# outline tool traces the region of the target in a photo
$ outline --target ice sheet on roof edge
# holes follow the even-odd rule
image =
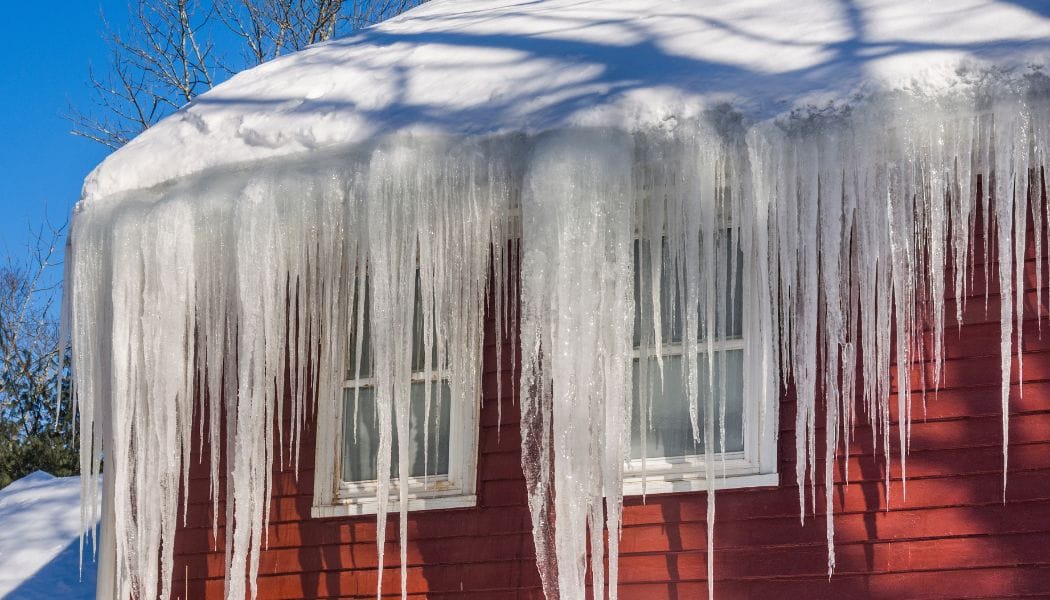
[[[395,137],[359,152],[295,164],[222,172],[130,196],[127,202],[83,205],[75,217],[67,292],[85,472],[96,472],[101,451],[116,475],[111,511],[120,598],[171,585],[179,483],[188,468],[194,410],[205,410],[193,393],[195,378],[216,402],[207,403],[208,421],[227,430],[227,598],[253,594],[269,511],[271,461],[297,465],[299,435],[307,419],[335,419],[335,402],[311,400],[339,397],[353,295],[352,272],[368,261],[375,298],[371,313],[382,451],[378,473],[387,473],[391,427],[407,428],[409,344],[410,311],[417,263],[424,297],[424,326],[449,358],[454,401],[472,405],[480,398],[480,357],[490,258],[497,274],[494,313],[507,322],[509,271],[503,241],[520,234],[521,396],[523,460],[540,572],[548,597],[583,598],[588,530],[596,593],[604,588],[602,529],[609,531],[608,595],[615,598],[623,462],[629,449],[634,237],[642,245],[639,273],[643,315],[661,322],[655,283],[668,268],[687,308],[684,381],[695,435],[712,452],[725,390],[701,389],[697,357],[722,368],[707,347],[725,335],[726,290],[735,289],[726,248],[741,251],[747,335],[745,396],[761,402],[761,419],[777,419],[775,399],[789,378],[796,387],[796,476],[802,517],[818,503],[818,481],[823,478],[830,574],[834,570],[831,482],[837,449],[851,438],[855,421],[865,417],[887,462],[896,453],[904,471],[914,402],[907,387],[892,395],[891,368],[905,381],[913,360],[931,359],[934,389],[942,377],[947,289],[968,290],[971,239],[997,240],[1002,369],[1004,499],[1012,343],[1023,334],[1026,219],[1032,218],[1037,251],[1050,233],[1042,202],[1029,203],[1029,182],[1041,186],[1050,130],[1045,82],[1035,79],[1032,94],[1004,92],[980,104],[896,94],[846,110],[748,126],[728,109],[659,130],[566,129],[533,137],[518,135],[481,139]],[[220,483],[218,427],[205,430],[215,504]],[[286,408],[275,391],[291,388],[291,427],[276,450],[271,443]],[[825,409],[825,472],[817,473],[817,407]],[[379,484],[378,547],[382,564],[388,479]],[[662,339],[647,337],[642,352],[658,352]],[[403,594],[406,521],[400,520]],[[330,472],[331,457],[317,456],[316,472]],[[891,439],[891,416],[903,415],[898,438]],[[290,306],[298,326],[286,331],[285,308]],[[85,497],[95,497],[94,478],[84,477]],[[520,227],[512,224],[511,207],[520,205]],[[865,414],[853,413],[858,391]]]

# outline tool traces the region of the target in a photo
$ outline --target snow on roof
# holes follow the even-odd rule
[[[763,120],[802,106],[825,106],[882,90],[907,89],[920,94],[943,93],[985,81],[989,67],[1011,79],[1050,63],[1050,13],[1044,0],[826,0],[703,2],[655,0],[437,0],[351,37],[321,44],[243,72],[144,133],[108,158],[85,181],[84,198],[89,200],[162,183],[213,168],[362,143],[398,131],[463,135],[538,131],[572,125],[609,125],[629,129],[689,116],[717,104],[729,103],[752,120]]]
[[[41,471],[37,471],[0,490],[0,598],[24,600],[61,598],[70,600],[95,598],[96,564],[92,559],[90,546],[85,547],[82,579],[80,575],[79,533],[81,528],[80,511],[80,478],[76,476],[59,478]]]

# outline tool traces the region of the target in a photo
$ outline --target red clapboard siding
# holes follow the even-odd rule
[[[801,525],[794,471],[794,392],[790,388],[781,398],[778,487],[722,491],[716,496],[715,555],[716,598],[973,598],[1050,597],[1050,435],[1050,322],[1038,323],[1050,295],[1047,258],[1042,259],[1042,291],[1037,288],[1034,244],[1029,239],[1022,346],[1024,363],[1012,367],[1009,476],[1005,503],[1002,496],[998,284],[994,259],[985,285],[981,251],[967,291],[961,329],[954,321],[957,296],[948,282],[944,371],[939,390],[934,390],[932,364],[917,357],[909,381],[915,402],[906,482],[901,479],[896,423],[891,432],[892,456],[888,505],[881,451],[873,453],[872,432],[860,415],[853,442],[836,467],[834,498],[837,571],[828,579],[822,483],[818,484],[815,509],[807,487],[807,519]],[[413,513],[409,517],[408,598],[515,600],[541,598],[520,461],[515,352],[497,337],[492,318],[486,328],[477,508]],[[290,467],[275,466],[268,548],[262,554],[258,583],[259,599],[374,598],[378,575],[374,517],[310,519],[314,434],[306,426],[298,477]],[[620,597],[629,600],[706,598],[706,494],[659,495],[626,499],[620,563]],[[220,501],[217,538],[212,533],[212,506],[206,447],[191,467],[186,523],[177,533],[174,597],[184,599],[223,597],[225,514]],[[396,514],[389,519],[383,596],[401,597]],[[815,469],[821,483],[825,464],[821,449]],[[502,384],[502,423],[498,416],[497,385]],[[823,448],[823,419],[818,417],[818,448]],[[225,495],[225,481],[219,481],[218,497]],[[496,367],[498,350],[504,352],[499,372]],[[891,398],[892,417],[896,421],[896,400]]]

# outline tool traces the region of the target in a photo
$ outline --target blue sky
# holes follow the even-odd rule
[[[62,118],[70,102],[84,106],[92,100],[86,80],[90,63],[101,69],[106,63],[107,51],[102,35],[100,9],[114,23],[124,23],[127,17],[127,0],[78,0],[61,3],[61,9],[49,4],[30,2],[11,2],[6,5],[5,33],[0,38],[0,194],[0,252],[21,252],[25,246],[29,224],[42,222],[46,212],[54,223],[64,223],[80,193],[82,181],[89,171],[108,154],[108,149],[94,142],[71,136],[69,122]]]

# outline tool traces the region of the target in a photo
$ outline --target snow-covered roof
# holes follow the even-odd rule
[[[947,93],[985,83],[992,72],[1006,85],[1050,63],[1050,10],[1044,0],[822,0],[709,2],[654,0],[437,0],[351,37],[321,44],[243,72],[139,136],[97,168],[85,181],[84,198],[89,201],[221,167],[365,143],[396,131],[464,135],[539,131],[573,125],[609,125],[628,129],[685,118],[726,102],[754,122],[804,107],[836,105],[879,91],[905,89],[921,95]]]
[[[41,471],[37,471],[0,490],[0,597],[25,600],[62,598],[71,600],[95,598],[96,565],[89,545],[85,547],[82,578],[80,572],[79,537],[81,526],[80,480],[78,476],[58,478]]]

